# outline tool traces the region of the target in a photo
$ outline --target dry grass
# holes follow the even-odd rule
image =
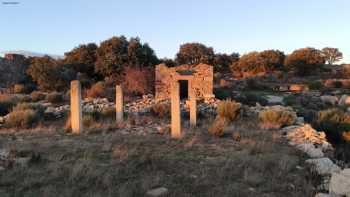
[[[217,115],[226,119],[229,121],[233,121],[238,117],[240,109],[241,109],[241,104],[234,101],[232,101],[228,99],[228,100],[221,101],[218,105],[217,110]]]
[[[259,115],[260,126],[265,129],[278,129],[282,127],[283,126],[287,126],[291,125],[295,122],[295,118],[291,112],[282,110],[271,109],[267,109],[260,112]]]
[[[217,116],[213,123],[212,124],[209,128],[208,130],[210,134],[216,136],[220,137],[224,135],[224,131],[225,129],[229,124],[230,120],[224,117],[218,116]]]
[[[27,168],[14,167],[10,170],[3,171],[0,175],[1,186],[0,191],[1,196],[34,196],[38,197],[77,196],[119,196],[123,197],[134,196],[145,196],[145,192],[150,189],[161,186],[169,189],[169,196],[196,196],[205,197],[218,196],[222,197],[229,196],[256,197],[256,196],[285,197],[313,196],[314,192],[311,182],[311,177],[306,169],[295,168],[304,165],[298,152],[284,144],[283,138],[276,133],[263,131],[257,128],[255,123],[247,124],[246,120],[236,122],[232,131],[240,132],[240,141],[233,141],[231,137],[213,138],[205,132],[206,126],[187,132],[185,137],[180,140],[172,140],[164,136],[156,135],[141,136],[132,134],[128,135],[119,134],[119,130],[105,134],[93,134],[74,136],[62,133],[27,133],[17,134],[15,139],[13,135],[1,134],[0,139],[0,148],[9,148],[19,153],[40,155],[41,160],[31,162]]]

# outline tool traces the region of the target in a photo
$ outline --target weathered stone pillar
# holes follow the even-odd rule
[[[123,102],[123,93],[121,85],[117,85],[116,88],[116,121],[118,122],[122,122],[124,119]]]
[[[82,132],[83,128],[82,121],[82,113],[81,94],[81,89],[80,82],[77,80],[73,81],[71,81],[70,98],[70,102],[71,118],[71,125],[72,133],[78,134]]]
[[[174,138],[180,138],[181,136],[181,122],[180,101],[179,82],[177,81],[173,81],[171,84],[171,137]]]
[[[193,83],[192,80],[189,80],[189,89],[190,111],[190,125],[191,127],[195,127],[197,122],[197,108],[196,95],[193,87]]]

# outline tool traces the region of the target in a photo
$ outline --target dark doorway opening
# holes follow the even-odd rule
[[[180,90],[180,99],[188,99],[188,80],[179,80]]]

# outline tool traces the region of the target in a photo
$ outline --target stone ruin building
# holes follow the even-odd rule
[[[190,83],[192,86],[193,92],[198,100],[202,99],[206,99],[215,97],[213,94],[213,67],[209,65],[205,64],[199,64],[194,66],[188,65],[184,65],[173,67],[168,67],[164,64],[156,65],[155,76],[155,97],[156,101],[160,101],[170,99],[171,95],[171,83],[177,81],[179,82],[180,88],[180,99],[188,99],[191,92]]]

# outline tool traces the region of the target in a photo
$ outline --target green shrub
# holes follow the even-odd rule
[[[262,105],[266,105],[268,104],[268,100],[261,95],[260,95],[257,93],[250,92],[246,92],[242,94],[238,96],[237,96],[235,100],[246,105],[248,105],[255,106],[257,102],[258,103]]]
[[[226,118],[229,121],[234,121],[238,116],[241,108],[241,104],[234,101],[232,101],[228,99],[220,102],[217,107],[217,115],[220,117]]]
[[[322,82],[318,81],[312,81],[308,83],[308,86],[310,90],[319,90],[323,89],[324,85],[323,86]]]
[[[283,98],[284,105],[285,104],[289,106],[297,105],[298,103],[297,96],[295,95],[289,95]]]
[[[158,103],[154,105],[151,108],[151,113],[156,116],[160,118],[169,118],[170,116],[171,111],[170,104],[162,103]]]
[[[36,101],[44,100],[45,99],[45,95],[42,93],[38,91],[33,91],[30,95],[33,102],[38,102]]]
[[[63,100],[63,95],[57,92],[53,92],[48,94],[47,94],[45,98],[45,100],[51,103],[59,103],[63,102],[64,98]]]
[[[231,97],[231,94],[230,89],[224,88],[215,88],[214,91],[215,98],[222,100],[227,99]]]
[[[349,132],[350,130],[350,115],[348,114],[344,111],[338,108],[333,108],[331,109],[324,110],[318,112],[317,117],[315,124],[315,127],[319,130],[324,131],[326,134],[328,139],[334,142],[338,143],[343,141],[344,140],[344,136],[347,137],[347,132]]]
[[[43,110],[43,109],[35,105],[25,104],[26,103],[21,103],[14,107],[12,111],[11,111],[6,119],[5,124],[8,127],[25,128],[29,128],[33,126],[39,122],[42,116]]]
[[[260,126],[265,129],[278,129],[284,126],[289,126],[293,124],[296,120],[296,115],[294,114],[290,111],[282,109],[274,108],[268,108],[270,109],[266,109],[260,112],[258,118],[259,118]]]
[[[270,90],[272,89],[267,86],[263,84],[256,78],[250,78],[246,80],[246,85],[245,89],[248,90]]]

